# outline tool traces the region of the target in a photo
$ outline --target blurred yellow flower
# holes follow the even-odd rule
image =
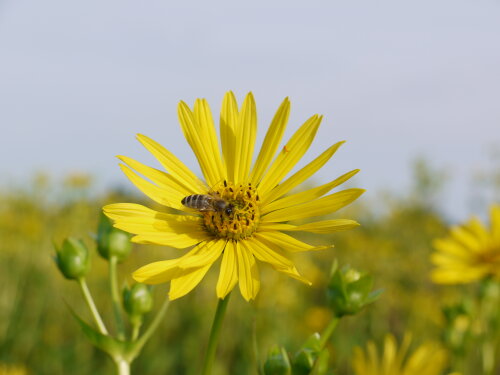
[[[436,250],[432,255],[431,260],[438,267],[432,271],[431,277],[434,282],[444,284],[449,284],[468,283],[480,280],[489,276],[500,277],[500,205],[491,206],[490,229],[483,225],[479,219],[474,217],[463,225],[452,228],[448,237],[440,239],[434,240],[434,246]]]
[[[0,363],[0,375],[27,375],[28,373],[27,369],[24,366],[20,365],[11,365]]]
[[[122,170],[139,189],[155,201],[167,207],[177,210],[175,214],[158,212],[140,205],[124,203],[105,206],[104,213],[114,221],[116,227],[136,235],[132,240],[138,243],[159,244],[181,249],[195,247],[180,258],[155,262],[138,269],[132,276],[138,281],[149,285],[171,281],[169,297],[175,299],[187,294],[200,282],[212,264],[222,257],[219,279],[216,288],[217,296],[222,299],[239,283],[240,292],[246,300],[255,299],[260,286],[260,279],[256,260],[270,264],[276,270],[308,284],[285,253],[325,249],[332,246],[313,246],[298,240],[283,232],[329,233],[358,226],[355,221],[344,219],[328,220],[300,225],[292,225],[285,222],[330,214],[352,202],[364,192],[360,189],[348,189],[324,196],[330,191],[356,174],[358,170],[351,171],[324,185],[285,197],[292,189],[309,178],[327,162],[344,142],[334,144],[312,161],[289,178],[284,179],[309,148],[323,118],[315,114],[303,124],[283,147],[279,148],[289,116],[290,104],[288,97],[284,100],[273,119],[253,167],[252,163],[257,130],[257,114],[253,95],[249,92],[239,110],[234,94],[229,91],[224,97],[220,118],[220,132],[221,154],[211,111],[206,100],[197,98],[192,111],[183,101],[178,105],[178,114],[182,130],[199,163],[206,183],[201,180],[168,150],[144,135],[138,135],[138,139],[158,160],[167,172],[152,168],[124,156],[120,156]]]
[[[445,350],[436,344],[432,343],[423,344],[417,348],[410,355],[409,350],[412,335],[406,334],[400,347],[398,348],[395,338],[391,335],[386,335],[384,342],[383,352],[380,357],[374,342],[370,341],[367,346],[366,352],[359,348],[355,348],[355,352],[353,362],[353,367],[356,375],[435,375],[442,374],[447,362],[447,356]]]

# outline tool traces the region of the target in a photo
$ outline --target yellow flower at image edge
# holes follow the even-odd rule
[[[409,355],[409,349],[411,342],[411,335],[406,334],[399,348],[393,335],[386,335],[384,342],[383,352],[380,356],[374,343],[371,341],[367,344],[366,353],[359,347],[355,349],[355,354],[353,360],[354,374],[360,375],[441,375],[447,364],[447,356],[445,350],[436,344],[432,343],[423,344],[417,348]],[[452,375],[459,375],[456,372]]]
[[[364,192],[360,189],[348,189],[327,195],[330,191],[356,174],[359,170],[353,170],[323,185],[298,193],[285,196],[295,187],[309,178],[329,160],[343,142],[334,144],[315,159],[290,177],[285,178],[311,145],[322,119],[318,114],[310,117],[280,149],[280,144],[289,117],[290,105],[288,98],[283,101],[272,121],[253,167],[252,163],[257,130],[257,114],[253,95],[249,92],[239,110],[234,94],[230,92],[225,95],[220,116],[220,146],[211,112],[205,99],[197,99],[192,111],[183,101],[178,105],[178,114],[182,130],[199,163],[206,183],[202,181],[168,150],[146,136],[138,135],[138,139],[161,163],[166,172],[155,169],[124,156],[120,156],[122,170],[139,189],[153,200],[167,207],[177,210],[178,214],[158,212],[138,204],[121,203],[104,206],[104,213],[114,221],[115,227],[134,234],[133,242],[164,245],[180,249],[194,247],[179,258],[151,263],[137,270],[133,275],[135,280],[148,284],[171,282],[169,297],[175,299],[187,294],[200,282],[214,262],[222,257],[219,276],[216,288],[217,296],[222,299],[239,283],[240,292],[246,300],[254,299],[259,291],[260,283],[257,261],[268,263],[276,270],[309,284],[299,273],[286,253],[325,249],[332,246],[313,246],[298,240],[283,232],[304,231],[314,233],[329,233],[358,226],[355,221],[344,219],[326,220],[300,225],[293,225],[285,222],[330,214],[352,202]]]
[[[478,218],[472,218],[463,225],[452,228],[448,237],[435,240],[434,245],[436,252],[433,253],[431,260],[437,267],[432,273],[432,278],[435,283],[450,284],[468,283],[480,280],[490,276],[500,278],[500,205],[493,205],[491,208],[491,229],[484,226]]]

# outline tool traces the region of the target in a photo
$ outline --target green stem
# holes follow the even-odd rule
[[[109,260],[109,272],[110,288],[114,313],[115,317],[118,334],[116,335],[121,339],[125,339],[125,328],[122,316],[120,298],[117,282],[117,261],[118,261],[116,256],[111,256]]]
[[[257,367],[257,371],[258,375],[263,375],[263,369],[261,365],[259,351],[258,347],[257,328],[257,323],[255,315],[255,310],[254,312],[254,316],[252,324],[252,344],[254,356],[255,366]]]
[[[116,358],[114,359],[116,366],[118,375],[130,375],[130,365],[125,359],[121,358]]]
[[[230,293],[223,299],[219,299],[211,330],[209,340],[206,356],[204,362],[203,368],[202,375],[210,375],[216,352],[218,339],[220,335],[220,331],[227,306],[230,297]]]
[[[132,323],[132,333],[131,337],[132,341],[136,341],[139,335],[141,326],[142,325],[142,321],[140,321]]]
[[[333,317],[329,324],[328,325],[323,332],[320,339],[320,343],[321,351],[325,347],[330,338],[334,331],[340,319],[339,317]]]
[[[170,300],[166,298],[160,309],[155,317],[142,336],[136,341],[134,349],[134,355],[137,355],[144,345],[154,332],[160,323],[168,308]]]
[[[92,314],[96,324],[101,334],[107,335],[108,332],[104,323],[97,309],[89,289],[87,284],[85,278],[82,277],[77,280],[85,300]]]

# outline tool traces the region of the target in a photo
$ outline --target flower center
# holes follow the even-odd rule
[[[225,180],[212,189],[214,190],[209,194],[218,200],[225,201],[215,205],[217,210],[200,212],[203,214],[205,228],[211,233],[218,237],[238,240],[250,237],[257,228],[260,220],[260,215],[258,207],[259,203],[259,197],[256,190],[250,183],[236,185]]]

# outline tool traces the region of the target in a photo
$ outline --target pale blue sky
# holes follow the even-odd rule
[[[325,119],[313,148],[307,155],[309,160],[337,140],[348,140],[335,159],[319,175],[317,181],[322,182],[353,168],[363,169],[356,181],[372,198],[379,189],[404,189],[410,178],[409,162],[417,155],[424,155],[438,167],[448,168],[453,181],[445,202],[446,211],[458,217],[468,214],[467,195],[471,193],[469,177],[474,171],[487,165],[487,149],[500,144],[500,1],[429,1],[254,1],[246,3],[234,1],[173,2],[162,0],[134,1],[0,0],[0,172],[6,181],[21,180],[37,170],[47,170],[57,176],[73,171],[92,171],[101,184],[128,183],[119,170],[114,155],[124,154],[152,164],[152,159],[133,138],[136,133],[144,133],[160,142],[192,166],[196,165],[177,125],[176,105],[181,98],[191,104],[195,97],[206,97],[217,115],[223,94],[231,88],[241,100],[250,89],[255,95],[259,112],[260,137],[281,100],[288,95],[292,102],[291,131],[313,113],[325,114]]]

